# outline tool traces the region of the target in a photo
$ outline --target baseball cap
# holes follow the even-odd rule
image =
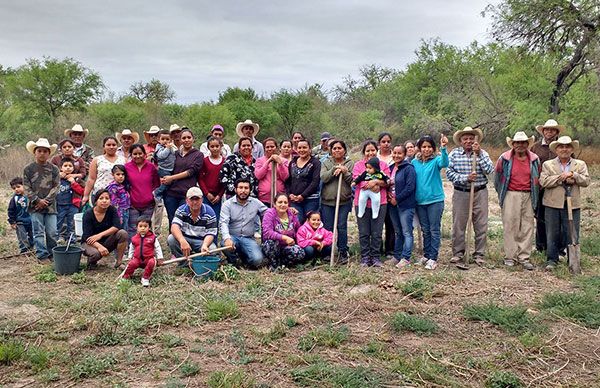
[[[195,186],[188,188],[186,195],[186,198],[190,198],[197,197],[201,198],[203,197],[203,193],[201,189],[199,187]]]

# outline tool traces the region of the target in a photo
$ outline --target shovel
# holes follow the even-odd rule
[[[275,198],[277,194],[276,191],[277,169],[276,171],[277,165],[276,161],[272,161],[271,164],[271,189],[270,198],[271,208],[273,208],[275,203]]]
[[[336,200],[333,229],[333,240],[331,250],[330,262],[330,266],[335,266],[335,248],[337,240],[338,229],[337,226],[339,215],[340,199],[342,182],[343,174],[340,172],[338,180]]]
[[[470,261],[470,244],[472,232],[472,217],[474,202],[475,183],[471,181],[470,187],[469,206],[467,224],[467,228],[465,246],[465,250],[464,261],[456,264],[456,267],[463,270],[468,270]],[[477,155],[472,151],[472,167],[471,171],[476,173],[477,161]]]
[[[569,228],[568,233],[569,243],[567,247],[568,263],[570,272],[574,274],[581,274],[580,255],[580,245],[575,243],[576,234],[573,216],[571,185],[565,185],[568,219],[568,224]]]

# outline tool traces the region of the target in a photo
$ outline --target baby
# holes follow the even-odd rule
[[[366,210],[368,200],[371,200],[372,219],[376,219],[379,213],[381,202],[381,194],[378,192],[374,192],[369,189],[361,188],[359,193],[358,202],[358,212],[357,217],[362,218]],[[363,182],[374,180],[382,180],[387,183],[390,178],[381,172],[379,159],[375,157],[368,160],[365,164],[365,171],[354,180],[352,184],[353,187]]]
[[[172,146],[169,130],[161,130],[159,133],[159,142],[155,149],[154,158],[158,166],[158,174],[160,178],[171,175],[174,168],[176,153],[176,148]],[[166,190],[168,189],[168,185],[162,184],[153,192],[154,196],[157,201],[161,200]]]

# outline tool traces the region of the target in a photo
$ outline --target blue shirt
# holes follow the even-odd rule
[[[412,160],[412,164],[415,168],[416,178],[416,200],[418,205],[425,205],[437,202],[443,201],[445,197],[443,187],[440,171],[443,168],[448,167],[449,161],[447,152],[445,147],[441,149],[441,154],[424,162],[416,158]]]
[[[70,182],[66,179],[61,178],[59,188],[57,193],[56,200],[57,205],[63,206],[68,205],[72,205],[73,193]]]
[[[172,223],[178,225],[180,228],[183,236],[194,239],[199,239],[203,240],[206,236],[211,235],[216,238],[218,230],[217,227],[217,220],[214,210],[209,206],[205,204],[201,204],[201,209],[198,218],[194,219],[188,204],[182,204],[176,211]]]

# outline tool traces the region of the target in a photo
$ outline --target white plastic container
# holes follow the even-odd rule
[[[81,237],[83,233],[83,227],[82,223],[83,219],[83,213],[76,213],[74,216],[75,235],[79,237]]]

